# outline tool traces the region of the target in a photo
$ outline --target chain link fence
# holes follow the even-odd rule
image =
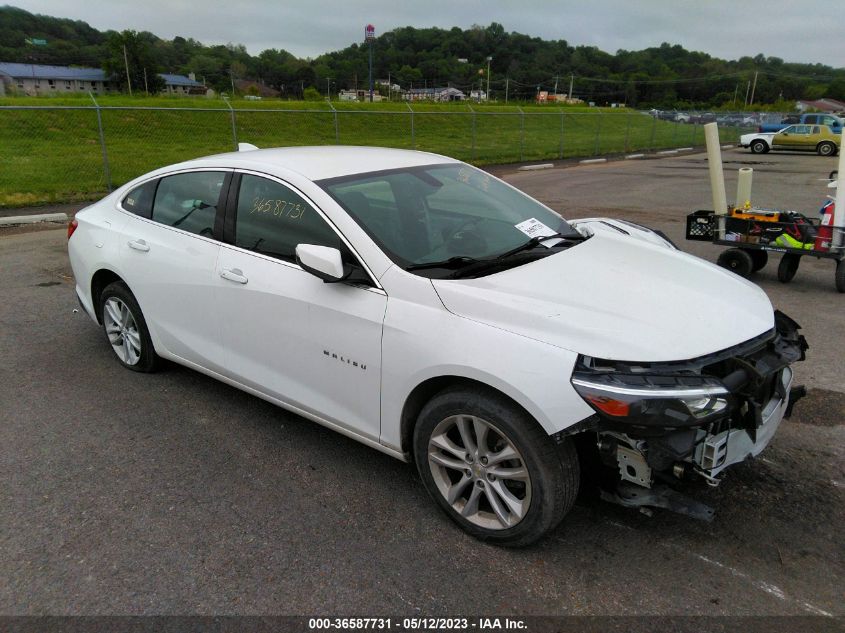
[[[477,164],[507,163],[663,150],[704,144],[703,123],[664,120],[651,114],[631,110],[583,112],[513,109],[493,111],[470,106],[458,111],[405,104],[389,110],[337,109],[328,102],[325,107],[308,109],[233,108],[229,107],[189,108],[69,106],[0,106],[0,206],[20,206],[55,201],[90,200],[152,169],[197,157],[234,150],[241,141],[261,147],[338,144],[379,146],[430,151]],[[723,143],[736,143],[739,134],[754,127],[739,121],[734,125],[719,125]]]

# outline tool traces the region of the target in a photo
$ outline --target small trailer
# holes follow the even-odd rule
[[[696,241],[708,241],[716,245],[731,247],[721,253],[717,261],[719,265],[745,278],[767,265],[769,253],[782,253],[777,275],[781,283],[789,283],[795,276],[802,257],[808,256],[823,259],[832,259],[835,263],[835,285],[838,292],[845,293],[845,226],[833,226],[833,209],[823,215],[821,220],[808,218],[798,213],[757,209],[738,209],[729,206],[727,215],[716,214],[713,210],[698,210],[688,215],[686,221],[686,239]]]

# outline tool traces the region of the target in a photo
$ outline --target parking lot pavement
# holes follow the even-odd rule
[[[759,460],[733,469],[718,489],[699,488],[695,494],[716,507],[717,517],[710,525],[656,510],[652,518],[588,498],[581,499],[561,527],[548,539],[526,550],[505,550],[478,543],[455,528],[430,502],[411,467],[197,373],[170,364],[159,374],[142,375],[120,369],[100,330],[76,308],[62,230],[0,236],[0,550],[0,614],[572,614],[845,615],[842,598],[845,575],[842,553],[845,395],[834,374],[842,368],[843,297],[835,293],[829,263],[804,264],[791,286],[780,286],[767,270],[757,279],[777,304],[804,325],[813,349],[800,374],[811,389]],[[509,180],[575,218],[569,207],[658,225],[681,244],[682,220],[687,210],[709,207],[705,168],[700,155],[674,159],[573,168],[508,176]],[[775,164],[754,173],[761,204],[766,182],[785,190],[783,203],[772,192],[769,204],[814,210],[825,192],[814,182],[824,158],[765,156]],[[696,244],[691,250],[715,260],[716,247]],[[798,200],[788,181],[811,190]]]

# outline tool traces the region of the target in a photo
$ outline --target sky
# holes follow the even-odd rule
[[[32,12],[84,21],[100,30],[146,30],[168,40],[177,35],[193,38],[205,44],[242,43],[252,55],[269,48],[282,48],[299,57],[312,57],[362,41],[365,24],[372,23],[379,34],[400,26],[462,28],[499,22],[506,30],[549,39],[564,39],[571,45],[593,45],[611,54],[620,49],[638,50],[667,42],[725,59],[762,55],[779,57],[789,62],[820,63],[839,68],[845,67],[845,25],[843,4],[833,0],[397,0],[357,0],[341,2],[326,0],[117,0],[0,0]]]

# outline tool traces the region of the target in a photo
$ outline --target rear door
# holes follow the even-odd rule
[[[217,237],[222,228],[222,212],[219,218],[217,213],[231,180],[231,172],[223,170],[194,170],[170,175],[148,182],[127,195],[121,204],[131,215],[121,232],[120,257],[123,276],[139,303],[158,349],[217,372],[223,371],[223,351],[220,341],[219,321],[215,309],[215,268],[220,248]]]
[[[234,178],[225,224],[226,244],[222,244],[215,277],[223,339],[228,352],[226,360],[227,374],[238,382],[338,426],[378,442],[380,426],[381,337],[387,298],[331,223],[302,193],[282,181],[257,174],[245,173]],[[346,263],[356,268],[352,278],[359,282],[326,283],[301,269],[295,262],[295,246],[302,243],[340,248]]]

